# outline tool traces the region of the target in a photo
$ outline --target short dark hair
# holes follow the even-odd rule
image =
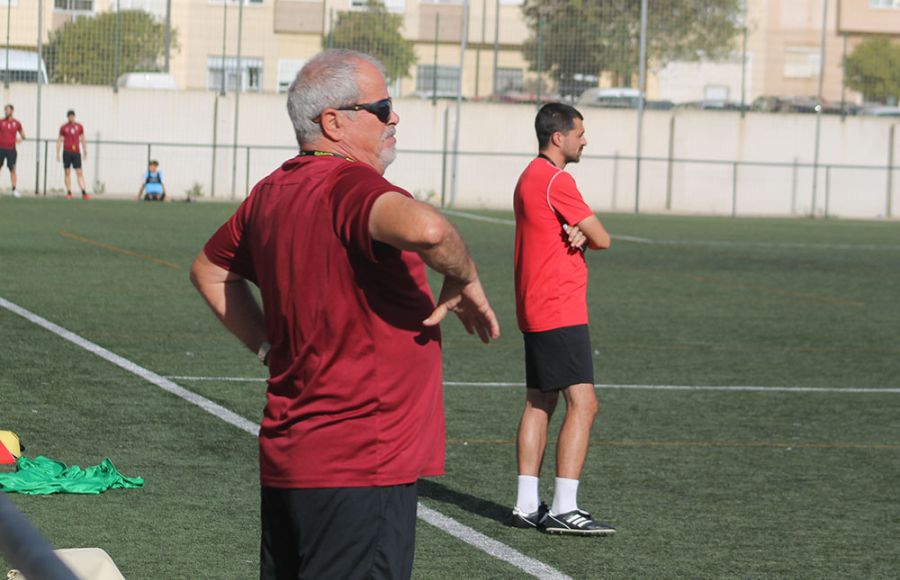
[[[16,109],[15,108],[11,103],[7,104],[4,106],[7,107],[11,109],[12,110]]]
[[[549,145],[552,135],[557,132],[565,133],[574,128],[574,122],[575,118],[583,120],[583,116],[578,110],[571,106],[561,103],[548,103],[541,107],[537,114],[535,121],[535,128],[540,149],[544,149]]]
[[[75,115],[75,111],[73,110],[68,110],[66,117]]]
[[[148,164],[149,165],[154,165],[158,166],[159,164],[157,160],[150,160]]]

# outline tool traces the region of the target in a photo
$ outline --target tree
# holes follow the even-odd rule
[[[599,74],[612,73],[614,83],[621,86],[630,86],[637,81],[640,39],[640,2],[636,0],[525,0],[522,10],[531,35],[522,49],[532,71],[549,73],[557,81],[561,94],[577,94],[589,85],[596,86]],[[734,49],[734,39],[742,29],[741,0],[648,0],[647,59],[657,67],[674,60],[695,60],[720,57]]]
[[[79,18],[50,33],[46,51],[49,77],[51,82],[66,83],[110,85],[116,81],[116,74],[142,71],[155,72],[160,70],[159,61],[165,50],[165,26],[147,12],[134,10],[101,13],[92,18]],[[171,44],[173,50],[178,48],[176,31],[172,29]]]
[[[385,65],[387,80],[391,82],[399,78],[411,76],[409,70],[416,60],[412,41],[404,39],[400,31],[403,24],[402,15],[390,13],[380,0],[371,0],[365,11],[340,12],[331,32],[324,40],[324,48],[344,48],[366,53],[379,59]]]
[[[900,95],[900,45],[885,37],[873,37],[862,41],[846,59],[846,82],[849,87],[862,93],[866,101],[885,103],[889,101],[896,102]]]

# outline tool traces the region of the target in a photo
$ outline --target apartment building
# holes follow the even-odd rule
[[[8,42],[14,48],[33,48],[37,45],[39,4],[42,38],[69,21],[105,11],[141,9],[169,21],[177,33],[179,48],[171,53],[170,70],[180,89],[213,90],[264,92],[284,91],[306,59],[322,48],[338,14],[344,11],[365,10],[367,0],[0,0],[0,31],[6,29],[6,19],[12,18]],[[649,63],[648,97],[678,102],[711,99],[749,102],[758,95],[815,95],[818,89],[823,18],[825,22],[825,72],[822,92],[828,100],[859,100],[860,96],[846,91],[843,85],[842,57],[868,34],[900,35],[900,0],[746,0],[747,39],[738,37],[731,57],[716,62],[672,63],[662,67]],[[417,64],[392,87],[395,95],[452,96],[460,87],[460,54],[464,31],[467,43],[461,80],[463,94],[469,98],[499,93],[531,92],[535,83],[521,50],[529,32],[521,13],[521,0],[471,0],[467,6],[462,0],[386,0],[387,9],[403,18],[402,34],[414,43]]]

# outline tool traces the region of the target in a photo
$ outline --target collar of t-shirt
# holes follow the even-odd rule
[[[553,160],[543,153],[539,153],[537,158],[541,158],[544,159],[549,162],[553,166],[558,168]]]

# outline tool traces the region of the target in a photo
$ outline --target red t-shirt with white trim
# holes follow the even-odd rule
[[[22,130],[22,126],[20,122],[13,118],[0,118],[0,149],[16,149],[17,141],[17,134]]]
[[[410,194],[388,182],[370,166],[336,157],[294,157],[260,182],[232,217],[207,241],[204,254],[215,264],[256,283],[260,288],[268,337],[271,344],[267,401],[259,435],[261,485],[284,488],[361,487],[407,484],[423,476],[443,475],[445,450],[440,333],[438,327],[426,328],[422,324],[434,307],[424,264],[417,254],[398,250],[370,238],[369,215],[376,198],[388,191]]]
[[[538,157],[532,161],[521,175],[515,189],[514,204],[516,223],[515,267],[516,304],[519,328],[523,332],[539,332],[588,323],[588,313],[586,300],[587,278],[587,266],[582,252],[569,246],[562,225],[563,221],[571,226],[592,215],[592,210],[585,202],[571,175],[544,158]]]
[[[60,127],[59,135],[63,137],[63,150],[68,152],[77,153],[81,153],[81,146],[80,139],[84,132],[83,124],[77,123],[69,123],[67,122]]]

